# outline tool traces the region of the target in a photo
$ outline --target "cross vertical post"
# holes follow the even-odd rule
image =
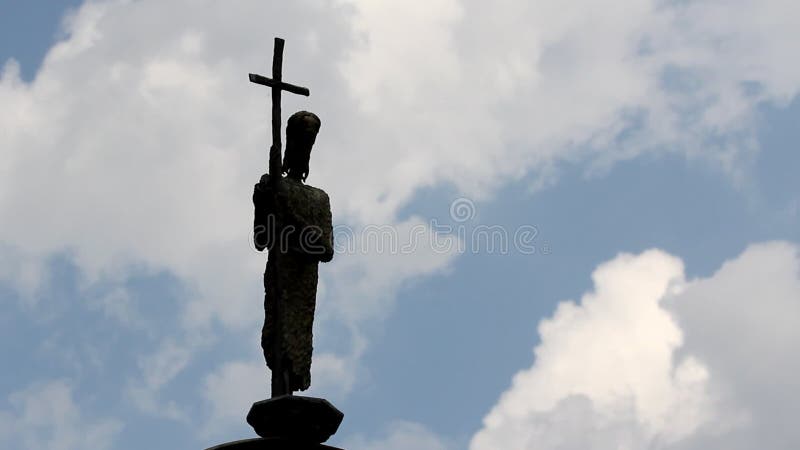
[[[272,86],[272,132],[273,144],[270,150],[269,159],[269,172],[272,176],[273,187],[277,186],[277,181],[282,170],[282,146],[280,129],[281,127],[281,91],[280,84],[282,80],[282,60],[283,56],[284,40],[276,37],[274,43],[274,47],[272,71],[273,80],[276,84]]]

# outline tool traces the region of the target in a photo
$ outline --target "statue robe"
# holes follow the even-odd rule
[[[269,175],[264,175],[255,187],[253,198],[255,209],[254,232],[256,249],[269,248],[270,254],[264,275],[265,297],[265,321],[262,331],[262,347],[267,364],[274,373],[275,353],[275,340],[279,333],[280,352],[283,356],[284,369],[289,371],[290,391],[305,390],[310,386],[312,346],[312,332],[318,277],[318,262],[328,262],[333,255],[332,219],[328,195],[322,190],[287,177],[282,177],[277,203],[269,182]],[[274,262],[273,252],[281,251],[277,266]]]

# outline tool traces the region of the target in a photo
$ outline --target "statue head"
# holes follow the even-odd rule
[[[318,132],[321,125],[321,120],[315,114],[305,111],[300,111],[293,114],[288,120],[286,130],[286,148],[282,170],[290,177],[305,181],[309,172],[309,166],[310,154]]]

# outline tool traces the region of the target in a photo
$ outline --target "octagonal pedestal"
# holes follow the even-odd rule
[[[247,416],[247,421],[261,438],[236,441],[212,447],[206,450],[342,450],[334,447],[323,445],[337,430],[343,419],[343,413],[326,400],[312,397],[286,395],[254,403]]]

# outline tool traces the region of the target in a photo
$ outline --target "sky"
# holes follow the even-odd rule
[[[284,79],[311,89],[311,97],[284,95],[283,111],[311,110],[322,119],[307,181],[330,194],[338,247],[333,261],[320,266],[310,395],[328,398],[346,415],[331,444],[351,450],[792,449],[800,447],[800,349],[800,126],[800,69],[794,44],[800,37],[800,5],[788,0],[479,1],[475,0],[183,1],[64,1],[0,1],[0,355],[0,447],[32,450],[200,448],[256,435],[243,420],[251,404],[268,396],[269,376],[259,349],[265,256],[251,247],[252,187],[266,168],[269,142],[269,92],[247,81],[248,72],[269,73],[273,36],[285,38]]]

